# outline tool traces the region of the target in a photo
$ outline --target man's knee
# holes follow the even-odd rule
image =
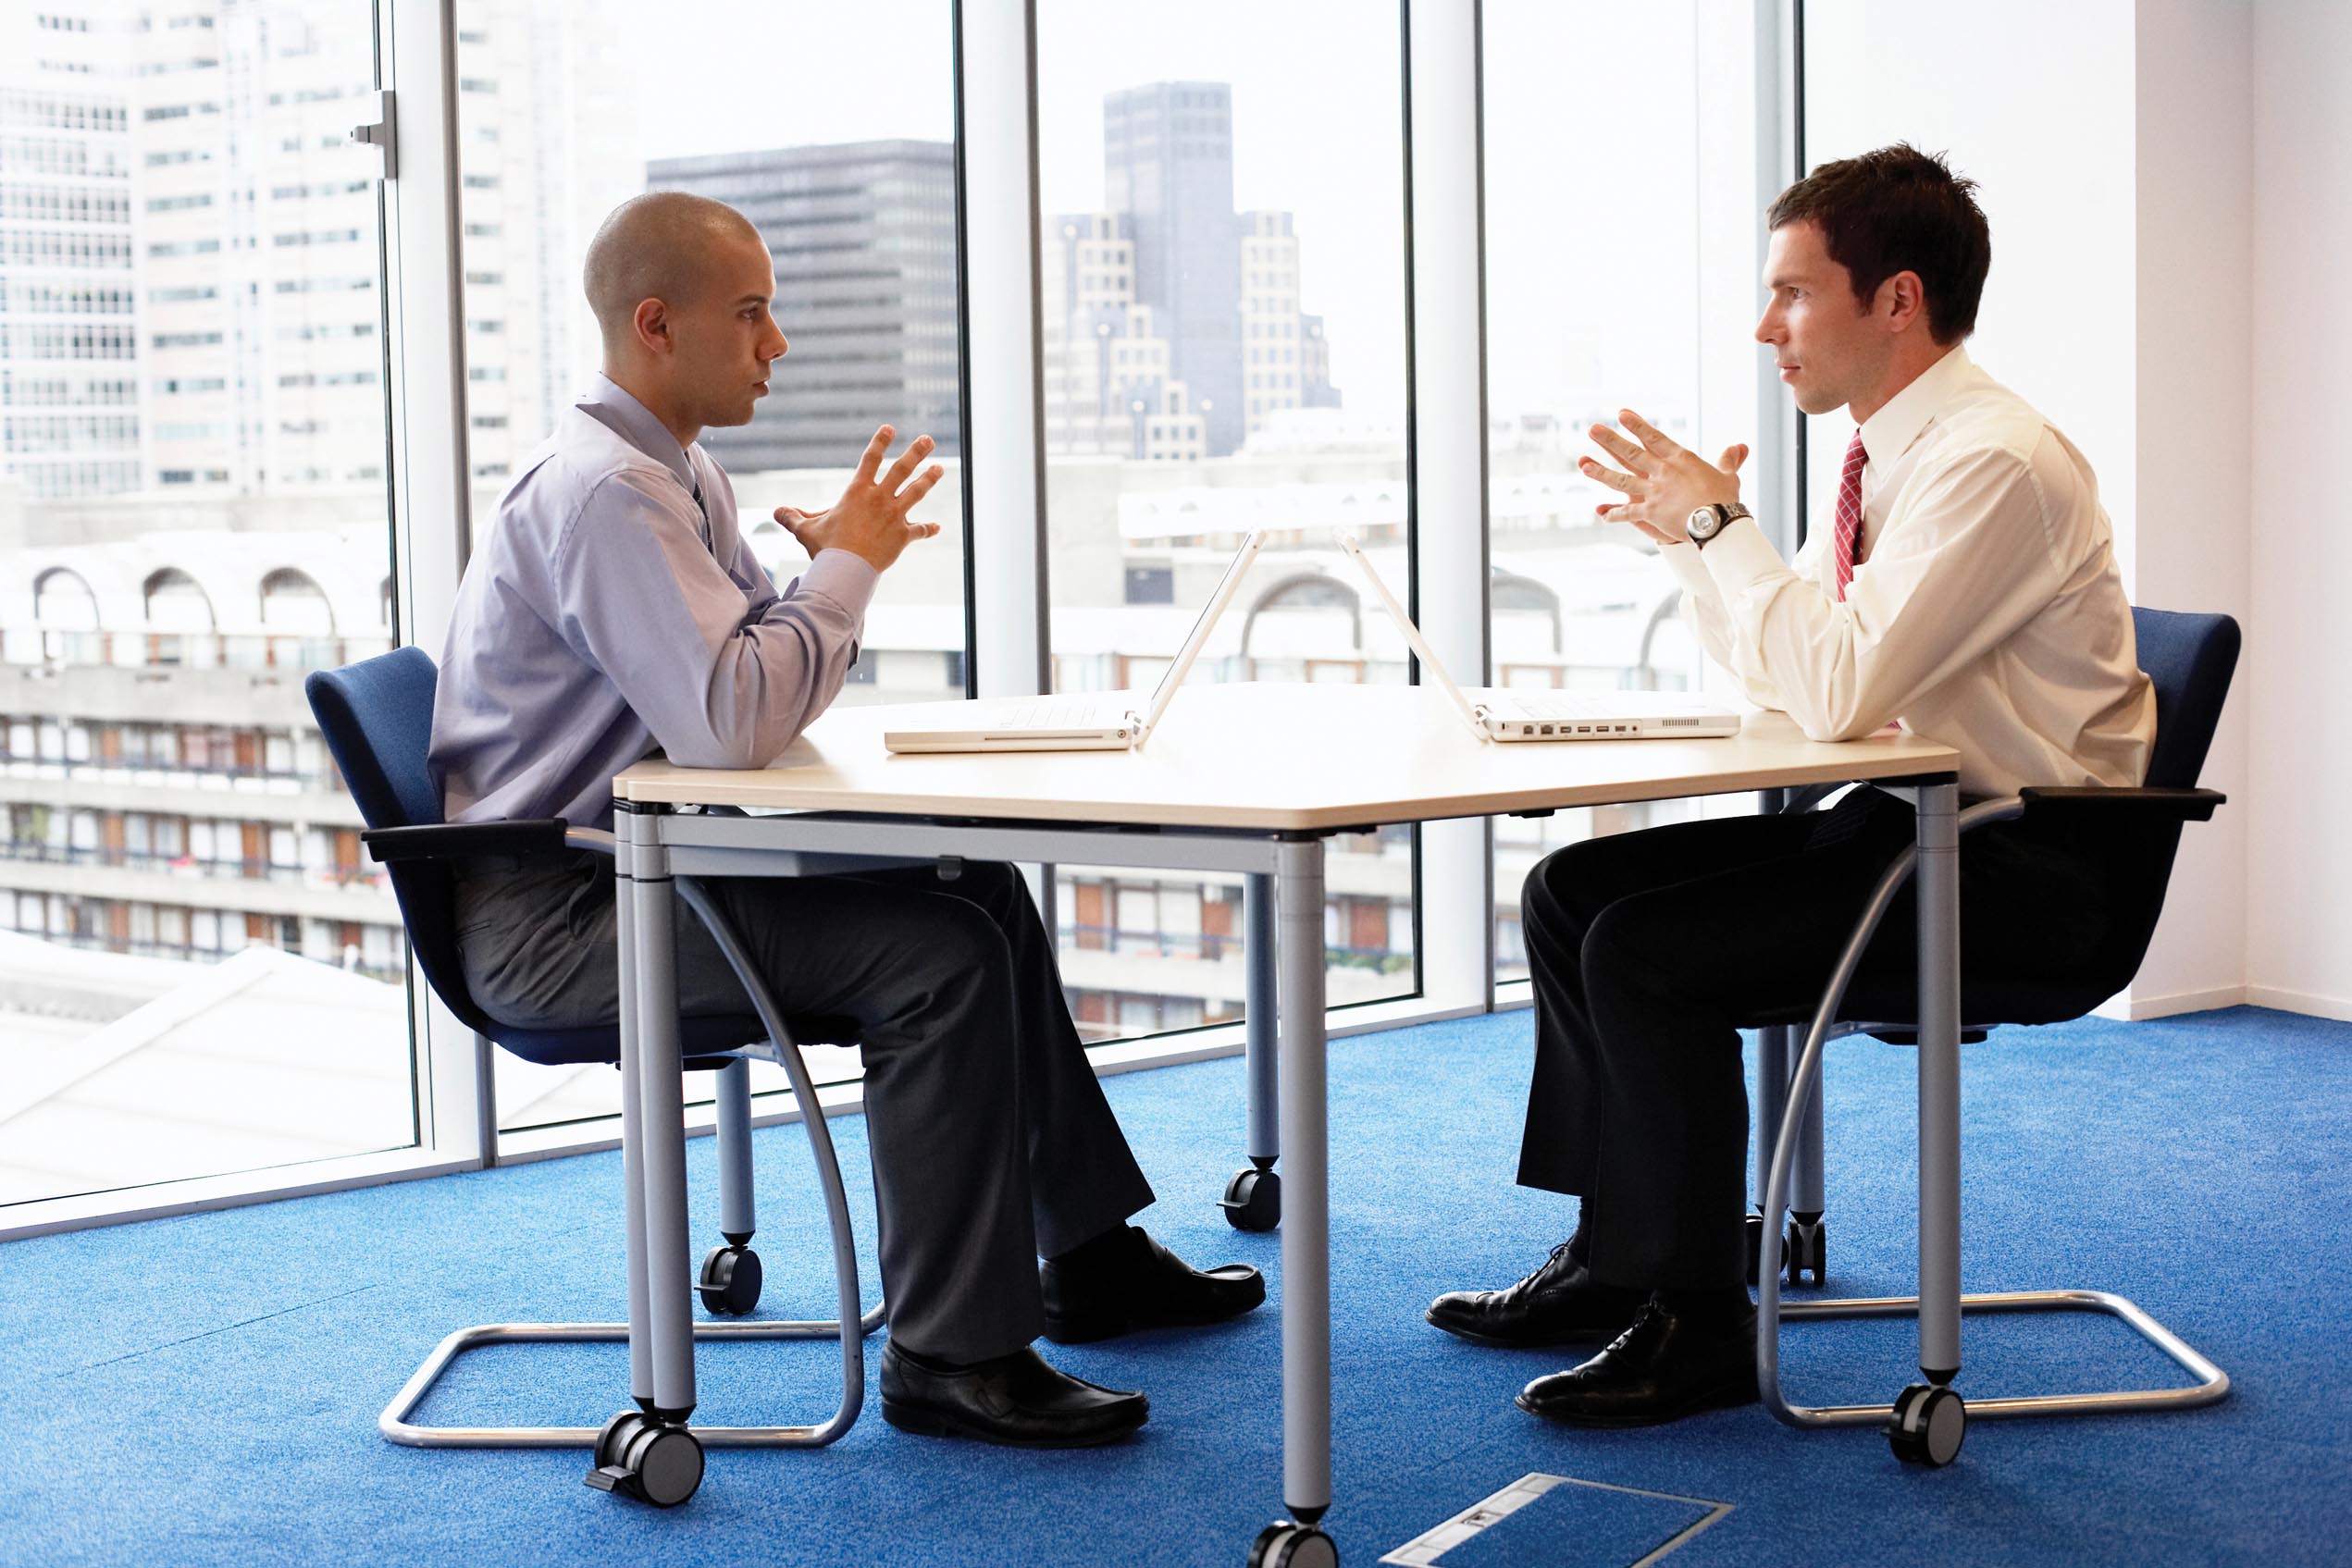
[[[1691,933],[1688,924],[1667,907],[1668,901],[1653,897],[1619,898],[1593,916],[1584,933],[1578,958],[1587,995],[1596,996],[1664,987],[1670,991],[1688,978],[1687,967],[1677,962]]]

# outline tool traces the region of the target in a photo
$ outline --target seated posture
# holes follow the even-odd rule
[[[2023,786],[2139,784],[2155,735],[2155,712],[2091,468],[2067,439],[1964,352],[1989,263],[1989,232],[1968,181],[1906,145],[1818,167],[1771,207],[1766,308],[1757,331],[1807,414],[1848,408],[1859,426],[1846,452],[1834,517],[1788,565],[1739,500],[1739,447],[1711,465],[1626,410],[1624,430],[1592,428],[1615,465],[1585,458],[1583,471],[1628,498],[1599,512],[1643,529],[1687,588],[1686,611],[1712,661],[1816,741],[1863,737],[1892,722],[1959,750],[1963,797],[2012,795]],[[1746,1104],[1738,1027],[1791,1016],[1816,999],[1872,886],[1913,833],[1911,808],[1897,796],[1863,786],[1826,812],[1702,821],[1592,840],[1547,857],[1527,879],[1521,910],[1535,996],[1536,1057],[1517,1180],[1583,1200],[1574,1233],[1526,1278],[1505,1290],[1449,1292],[1427,1309],[1431,1324],[1483,1344],[1604,1347],[1577,1367],[1530,1383],[1516,1400],[1529,1413],[1587,1426],[1637,1426],[1755,1399],[1753,1309],[1743,1282]],[[2064,972],[2098,949],[2106,918],[2110,858],[2064,831],[2006,823],[1971,833],[1961,852],[1963,952],[2019,975]],[[1904,898],[1867,949],[1854,994],[1907,994],[1915,957],[1915,904]]]
[[[747,424],[786,343],[771,315],[772,258],[757,229],[728,206],[693,195],[657,192],[625,203],[601,226],[586,257],[586,291],[601,327],[604,374],[521,468],[464,574],[439,678],[430,749],[451,821],[551,818],[610,826],[613,775],[659,747],[680,765],[752,769],[771,761],[831,702],[845,680],[877,579],[910,543],[938,532],[908,515],[942,475],[922,437],[885,467],[894,431],[878,430],[838,503],[821,512],[779,507],[774,516],[812,557],[807,572],[780,594],[745,541],[729,478],[697,441],[704,426]],[[903,1429],[1033,1446],[1081,1446],[1122,1438],[1146,1419],[1146,1399],[1063,1376],[1028,1347],[1040,1330],[1062,1342],[1105,1338],[1141,1326],[1211,1323],[1252,1309],[1265,1293],[1255,1269],[1192,1270],[1126,1220],[1154,1200],[1094,1077],[1068,1013],[1050,937],[1012,867],[972,864],[948,881],[929,865],[853,877],[714,881],[710,886],[787,1014],[849,1018],[860,1031],[890,1332],[881,1368],[883,1414]],[[469,989],[494,1017],[526,1027],[584,1026],[618,1018],[614,878],[608,857],[570,852],[467,865],[456,889],[460,943]],[[749,1015],[751,1006],[714,942],[680,902],[675,938],[677,995],[687,1016]]]

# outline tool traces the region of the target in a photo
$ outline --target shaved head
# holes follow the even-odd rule
[[[588,246],[584,272],[585,293],[598,320],[608,357],[630,341],[637,307],[645,300],[659,299],[674,308],[698,301],[713,283],[712,254],[731,241],[747,241],[765,251],[758,229],[737,211],[717,201],[685,192],[662,191],[640,195],[622,204],[606,218]]]

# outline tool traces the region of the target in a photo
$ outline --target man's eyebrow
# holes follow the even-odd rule
[[[752,304],[766,304],[772,301],[773,295],[758,293],[749,293],[738,298],[736,303],[737,307]]]

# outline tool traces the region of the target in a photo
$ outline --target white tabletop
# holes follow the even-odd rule
[[[1957,771],[1958,753],[1945,746],[1890,732],[1843,744],[1808,742],[1783,714],[1752,714],[1736,738],[1506,743],[1481,742],[1433,690],[1392,685],[1206,684],[1186,689],[1140,751],[890,755],[880,739],[885,729],[952,716],[959,704],[836,707],[773,764],[757,771],[691,770],[651,759],[616,776],[615,796],[636,802],[1195,827],[1310,831]]]

